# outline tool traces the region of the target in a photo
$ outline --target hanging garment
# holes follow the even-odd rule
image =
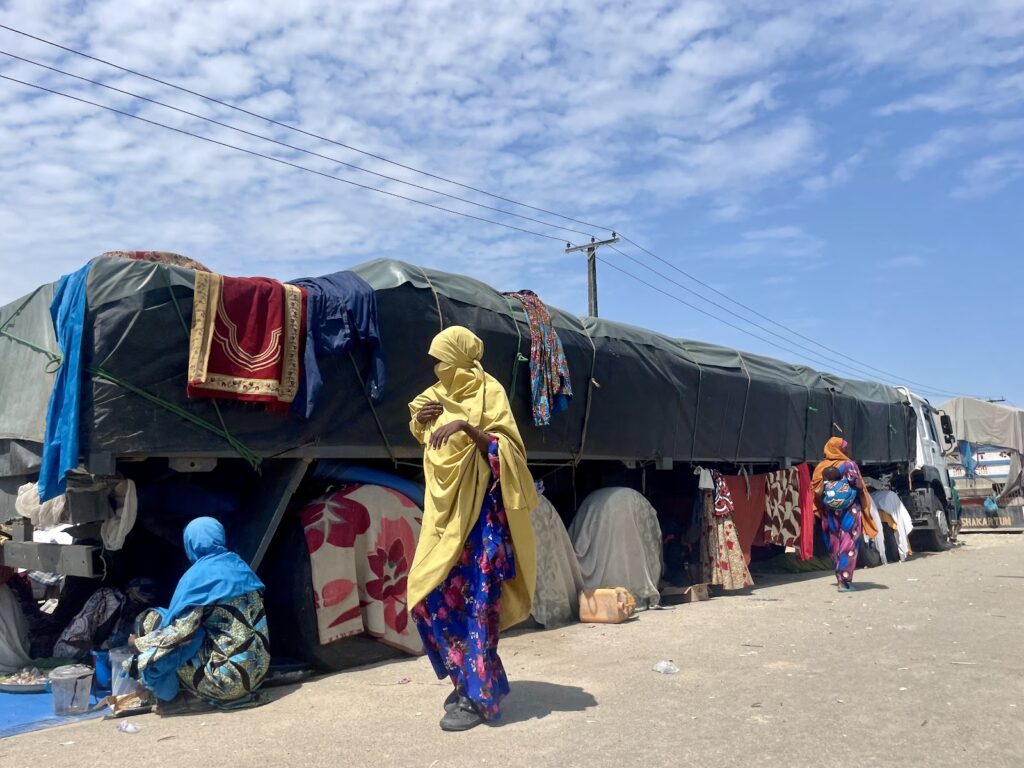
[[[883,522],[880,516],[877,502],[872,504],[869,513],[878,532],[876,536],[872,537],[865,536],[866,540],[871,542],[878,553],[882,565],[888,564]]]
[[[751,587],[754,583],[742,551],[732,516],[734,504],[731,494],[723,476],[715,470],[712,475],[716,488],[715,492],[703,491],[703,535],[701,539],[703,578],[706,582],[730,591]]]
[[[58,282],[50,308],[55,333],[63,358],[55,377],[47,412],[43,449],[39,474],[39,498],[42,504],[66,492],[66,473],[79,466],[79,425],[83,367],[82,352],[82,341],[86,311],[86,287],[91,261],[76,272],[63,276]]]
[[[762,535],[766,510],[766,490],[767,474],[742,476],[728,476],[724,479],[730,491],[733,504],[731,515],[746,564],[750,562],[752,546],[756,543],[763,543]]]
[[[333,492],[306,505],[300,513],[310,557],[313,593],[320,643],[326,644],[342,638],[364,633],[388,645],[415,655],[423,652],[419,636],[410,624],[407,603],[407,579],[420,529],[421,510],[409,498],[394,490],[375,485],[354,484]]]
[[[15,508],[19,515],[30,520],[34,530],[39,531],[51,529],[69,522],[67,514],[66,495],[61,494],[41,504],[39,494],[39,487],[37,483],[26,483],[18,488]]]
[[[585,589],[625,587],[634,595],[638,609],[660,604],[659,585],[663,569],[662,534],[655,509],[639,492],[629,488],[605,488],[592,493],[584,500],[568,531],[581,567]]]
[[[711,471],[703,468],[698,468],[695,472],[698,476],[698,489],[702,491],[715,491],[715,483]]]
[[[29,655],[30,645],[28,625],[17,597],[7,584],[0,582],[0,674],[14,673],[31,664],[31,659]],[[4,568],[0,566],[0,580]]]
[[[910,535],[913,530],[913,520],[898,494],[891,490],[871,491],[871,498],[884,514],[883,518],[887,516],[893,521],[897,535],[900,560],[904,561],[912,552],[910,541]]]
[[[521,302],[528,319],[531,338],[530,364],[533,418],[535,426],[545,426],[549,424],[553,415],[566,410],[573,395],[568,366],[562,343],[554,328],[548,309],[533,291],[523,290],[518,292],[504,294]]]
[[[579,620],[579,596],[584,587],[580,566],[569,535],[554,506],[542,495],[540,502],[531,515],[537,555],[537,578],[531,613],[538,623],[548,628],[561,626]]]
[[[307,290],[307,319],[304,358],[304,374],[291,410],[310,418],[324,384],[317,357],[342,357],[351,353],[370,360],[370,371],[366,383],[366,393],[375,403],[381,399],[385,382],[385,369],[375,293],[369,284],[353,272],[343,271],[320,277],[295,280],[289,283]]]
[[[124,479],[119,482],[112,491],[111,496],[115,510],[113,516],[101,524],[101,538],[105,549],[109,551],[117,551],[122,548],[128,535],[134,527],[137,517],[138,505],[136,487],[134,481],[129,479]]]
[[[766,543],[787,547],[797,547],[801,541],[802,519],[799,472],[795,467],[766,475],[766,495],[764,537]]]
[[[292,403],[298,390],[305,333],[305,297],[302,289],[265,278],[233,278],[205,272],[196,272],[189,355],[188,397],[213,397],[265,403],[272,407]]]
[[[814,538],[816,529],[815,520],[815,506],[811,470],[809,464],[802,464],[797,467],[799,478],[800,496],[801,532],[799,551],[800,560],[810,560],[814,555]]]

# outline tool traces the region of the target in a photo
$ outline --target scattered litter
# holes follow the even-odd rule
[[[899,691],[905,691],[909,689],[906,687],[901,687],[900,686]]]
[[[160,742],[175,738],[177,738],[173,735],[166,735],[155,740],[158,742]]]
[[[749,643],[745,643],[741,644],[743,647],[760,648],[764,648],[765,646],[764,645]]]
[[[411,678],[406,677],[402,677],[404,678],[399,679],[397,684],[400,685],[404,685],[412,682]]]
[[[77,742],[73,741],[70,741],[66,742],[61,742],[60,745],[63,746],[70,746],[75,744]]]
[[[130,734],[134,734],[139,732],[140,730],[139,726],[135,725],[135,724],[128,721],[124,721],[117,726],[117,730],[122,733]]]
[[[836,703],[843,704],[846,702],[842,699],[838,699],[837,697],[836,702]]]
[[[951,661],[950,663],[954,665],[977,665],[977,663],[975,662],[959,661]]]
[[[902,668],[898,668],[897,671],[907,671],[910,669],[906,667],[900,667]]]
[[[917,578],[908,578],[907,581],[910,582],[916,582],[920,580]]]
[[[651,670],[662,674],[676,674],[681,670],[670,660],[668,661],[661,661],[654,665],[655,666]]]
[[[740,654],[740,657],[746,657],[759,655],[757,651],[748,651],[750,652]]]
[[[762,706],[763,705],[759,702],[749,705],[752,707],[750,708],[761,708]]]

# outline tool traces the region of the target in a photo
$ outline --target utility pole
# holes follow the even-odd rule
[[[596,260],[597,247],[618,243],[620,239],[614,231],[610,239],[599,241],[592,237],[589,244],[574,246],[570,243],[566,243],[565,254],[583,251],[587,251],[588,291],[588,314],[593,317],[598,317],[597,273]]]

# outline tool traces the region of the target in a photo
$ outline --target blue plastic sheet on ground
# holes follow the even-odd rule
[[[90,719],[100,718],[109,710],[105,708],[78,715],[58,716],[54,715],[52,693],[33,694],[0,692],[0,739],[16,735]],[[90,703],[97,704],[99,700],[94,693]]]

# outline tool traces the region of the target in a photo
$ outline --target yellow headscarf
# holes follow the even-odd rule
[[[500,487],[511,534],[515,560],[516,578],[503,584],[500,624],[503,630],[524,620],[530,613],[536,578],[536,557],[530,514],[539,501],[526,461],[525,448],[502,385],[482,369],[483,342],[467,328],[453,326],[437,334],[427,353],[439,361],[434,370],[439,380],[408,405],[411,413],[410,431],[424,447],[425,501],[420,537],[408,580],[408,605],[411,610],[445,579],[458,560],[468,535],[479,517],[492,477],[488,461],[465,433],[454,434],[445,446],[435,451],[426,444],[435,429],[460,419],[499,439]],[[431,400],[442,403],[445,412],[432,424],[421,425],[415,415]]]

